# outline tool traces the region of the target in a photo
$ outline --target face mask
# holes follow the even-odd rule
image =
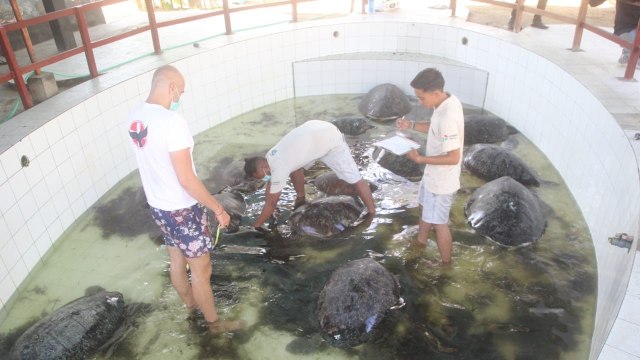
[[[271,178],[271,175],[265,173],[267,172],[263,170],[265,174],[265,175],[262,180],[262,181],[267,182],[269,182]]]
[[[174,98],[173,93],[173,89],[170,89],[170,90],[172,101],[171,101],[169,110],[173,111],[177,111],[179,108],[181,104],[181,98],[179,98],[177,102],[174,102],[173,99]]]

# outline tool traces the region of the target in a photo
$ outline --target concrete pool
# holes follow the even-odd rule
[[[184,111],[193,132],[198,133],[247,111],[296,96],[365,92],[369,88],[390,78],[400,85],[415,72],[416,63],[458,64],[489,74],[481,101],[485,108],[507,119],[542,150],[562,176],[581,210],[591,233],[598,265],[598,299],[590,358],[598,358],[623,301],[635,253],[610,245],[607,239],[620,231],[637,237],[640,202],[636,156],[623,131],[610,113],[590,89],[543,51],[537,52],[538,43],[517,42],[513,34],[504,36],[496,30],[465,24],[454,19],[405,16],[401,19],[362,17],[283,26],[256,34],[243,34],[232,39],[204,41],[193,55],[174,62],[184,72],[192,90],[186,94]],[[119,73],[110,79],[101,79],[55,98],[56,104],[46,109],[36,108],[3,125],[3,152],[0,158],[4,172],[1,212],[6,235],[0,252],[6,272],[0,283],[2,305],[10,305],[12,294],[65,230],[106,192],[136,168],[121,130],[129,108],[146,96],[152,64],[147,70],[137,69],[138,76]],[[468,78],[448,81],[453,91],[465,94],[462,101],[476,105],[478,90],[464,88]],[[359,58],[354,53],[382,53],[378,60]],[[19,158],[27,154],[32,162],[29,167],[21,168]],[[586,61],[580,54],[569,53],[573,62]],[[337,76],[322,76],[330,72]]]

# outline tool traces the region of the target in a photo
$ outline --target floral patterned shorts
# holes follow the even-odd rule
[[[153,218],[160,228],[163,233],[165,245],[179,248],[186,258],[193,258],[201,256],[213,250],[211,238],[211,231],[209,225],[205,207],[198,203],[190,207],[183,209],[168,211],[150,207]]]

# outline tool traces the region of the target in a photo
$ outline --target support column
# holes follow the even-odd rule
[[[74,28],[68,16],[49,22],[58,51],[62,52],[71,49],[76,48],[77,44],[74,35]],[[65,9],[65,5],[64,0],[41,0],[47,13]]]

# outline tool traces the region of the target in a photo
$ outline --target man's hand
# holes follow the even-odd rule
[[[216,214],[214,213],[215,216],[218,223],[220,227],[224,229],[225,228],[229,225],[230,221],[230,215],[223,209],[221,213]]]
[[[410,120],[406,119],[403,115],[403,117],[396,119],[396,128],[399,129],[413,129],[414,127],[414,122]]]

